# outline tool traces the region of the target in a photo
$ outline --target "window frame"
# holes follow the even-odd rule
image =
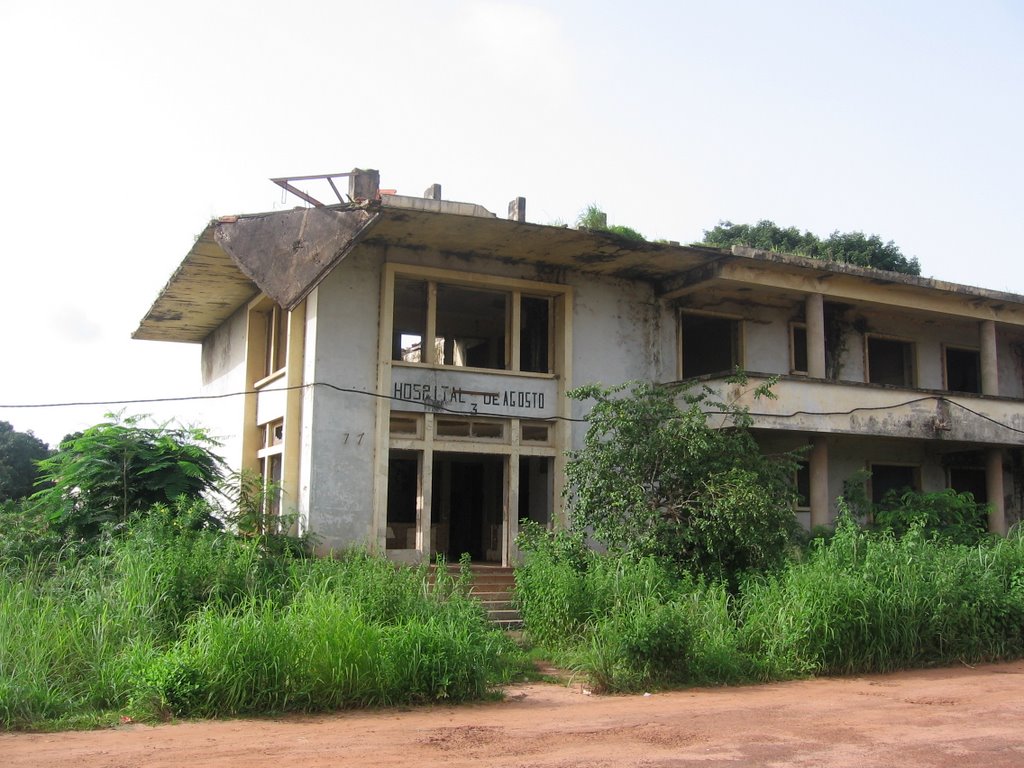
[[[677,378],[681,380],[703,376],[730,375],[738,368],[743,370],[745,359],[745,336],[744,317],[735,314],[691,309],[680,307],[677,311],[676,325],[677,331]],[[729,371],[715,371],[707,373],[687,374],[684,364],[685,354],[685,335],[683,327],[683,316],[700,317],[727,321],[733,324],[731,335],[731,353],[732,363]]]
[[[864,338],[864,366],[865,382],[878,386],[892,386],[909,389],[918,388],[918,379],[917,342],[913,339],[885,334],[867,333]],[[902,344],[909,348],[909,354],[905,353],[905,364],[909,366],[909,371],[904,368],[904,384],[890,384],[872,381],[871,364],[871,344],[872,340]]]
[[[949,392],[954,392],[966,394],[982,394],[981,369],[981,350],[977,347],[972,347],[967,345],[947,344],[942,344],[942,378],[943,390]],[[977,358],[976,377],[978,387],[974,390],[954,390],[950,388],[949,381],[948,352],[950,350],[973,353]]]
[[[470,276],[441,269],[389,263],[385,286],[390,293],[389,302],[391,310],[391,337],[395,335],[395,282],[399,280],[420,281],[426,284],[427,302],[423,339],[436,338],[437,309],[437,288],[443,286],[501,293],[506,294],[505,331],[505,368],[491,368],[474,366],[448,365],[437,361],[433,343],[425,344],[421,341],[421,361],[409,361],[396,358],[393,349],[389,359],[390,364],[397,366],[423,367],[450,370],[554,378],[560,373],[559,348],[566,343],[562,335],[567,332],[565,313],[557,303],[572,293],[572,287],[511,278],[502,278],[489,275],[475,274]],[[523,299],[545,299],[549,300],[547,316],[547,371],[522,371],[522,345]]]

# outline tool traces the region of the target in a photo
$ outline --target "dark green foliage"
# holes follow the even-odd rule
[[[574,530],[587,532],[611,550],[638,556],[654,556],[714,578],[732,578],[745,569],[775,567],[782,562],[794,530],[792,477],[797,456],[764,456],[747,429],[748,418],[743,410],[708,400],[706,393],[682,396],[676,388],[637,383],[625,394],[626,385],[608,389],[593,384],[568,393],[577,400],[593,400],[583,449],[572,453],[566,470]],[[716,428],[710,425],[704,408],[721,411],[725,422]]]
[[[158,504],[170,504],[180,497],[196,500],[222,480],[223,462],[211,451],[218,444],[202,429],[168,426],[146,427],[141,425],[142,417],[128,417],[97,424],[63,442],[54,454],[40,463],[41,477],[46,486],[32,497],[46,512],[52,523],[73,539],[94,539],[104,526],[125,524],[133,515],[144,514]],[[215,523],[211,517],[196,523],[202,525]]]
[[[783,228],[768,220],[760,220],[755,225],[737,224],[727,221],[721,222],[711,230],[705,230],[703,244],[725,248],[735,245],[742,245],[782,253],[790,253],[815,258],[913,275],[920,275],[920,264],[916,258],[907,259],[893,241],[883,242],[877,234],[867,235],[861,232],[840,233],[836,231],[823,240],[809,231],[802,232],[795,227]]]
[[[0,420],[0,504],[12,500],[24,498],[33,492],[39,472],[37,463],[49,455],[48,445],[34,436],[33,432],[16,432],[10,423]]]
[[[890,532],[897,537],[903,536],[913,528],[917,527],[927,534],[938,536],[952,543],[974,545],[988,536],[988,505],[975,502],[972,494],[947,489],[939,492],[925,493],[909,490],[901,494],[894,492],[875,508],[873,515],[875,524],[879,529]]]

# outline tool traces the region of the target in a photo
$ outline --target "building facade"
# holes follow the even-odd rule
[[[564,519],[562,500],[566,451],[582,444],[587,404],[570,400],[566,392],[587,382],[690,381],[750,408],[759,440],[767,451],[805,447],[807,462],[795,479],[803,499],[795,512],[805,526],[830,524],[845,482],[861,482],[876,500],[891,488],[968,490],[990,505],[990,529],[1001,532],[1020,516],[1024,486],[1024,296],[736,247],[732,251],[626,240],[614,234],[525,223],[521,197],[502,220],[478,206],[441,200],[436,184],[423,199],[379,192],[376,172],[354,171],[349,176],[350,202],[220,219],[209,224],[139,326],[135,338],[201,343],[205,392],[226,395],[215,431],[227,436],[228,461],[273,482],[273,504],[296,513],[300,530],[315,534],[323,550],[367,544],[405,562],[440,554],[489,562],[511,563],[520,519],[551,525]],[[753,386],[771,377],[777,400],[750,400]],[[749,374],[746,388],[726,380],[737,367]]]

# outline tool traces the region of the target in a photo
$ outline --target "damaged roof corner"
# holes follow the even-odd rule
[[[285,308],[292,309],[346,256],[376,219],[378,213],[361,207],[325,208],[300,209],[264,214],[222,217],[209,223],[160,293],[132,337],[136,339],[200,343],[241,306],[261,291]]]

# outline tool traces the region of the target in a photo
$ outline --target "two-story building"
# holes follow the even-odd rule
[[[274,482],[281,506],[296,511],[301,530],[316,534],[323,550],[367,543],[400,560],[417,560],[435,553],[508,563],[520,519],[550,524],[561,519],[566,451],[582,443],[587,405],[567,399],[567,391],[586,382],[694,380],[750,406],[759,440],[769,450],[807,446],[807,464],[796,479],[804,500],[796,513],[805,525],[829,524],[844,482],[871,472],[868,491],[875,499],[891,488],[968,490],[991,505],[990,528],[1001,532],[1020,515],[1024,483],[1024,296],[741,248],[723,250],[627,240],[616,234],[526,223],[522,197],[512,202],[505,220],[476,205],[441,200],[437,184],[422,199],[380,192],[376,171],[352,171],[348,176],[350,200],[327,206],[305,194],[310,207],[220,218],[207,226],[133,335],[137,338],[201,343],[204,391],[226,395],[215,431],[227,437],[228,461]],[[739,366],[755,383],[774,375],[777,399],[753,401],[725,377]]]

